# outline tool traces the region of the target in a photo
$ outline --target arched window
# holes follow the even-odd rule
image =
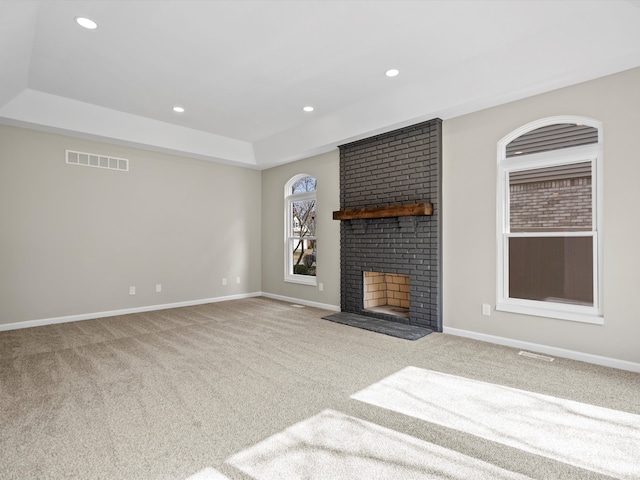
[[[316,210],[317,206],[316,197],[316,178],[309,175],[301,174],[293,177],[285,184],[285,281],[310,285],[316,285],[316,263],[317,258],[316,247]]]
[[[498,287],[497,310],[593,323],[603,323],[602,295],[602,128],[600,122],[581,117],[552,117],[530,123],[509,134],[498,143],[499,178],[498,183]]]

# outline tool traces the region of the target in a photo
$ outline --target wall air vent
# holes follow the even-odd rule
[[[122,171],[129,171],[129,160],[121,158],[111,157],[90,153],[66,150],[66,163],[69,164],[108,169]]]

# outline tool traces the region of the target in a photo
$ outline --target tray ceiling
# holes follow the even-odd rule
[[[447,118],[639,66],[640,60],[640,9],[637,0],[547,1],[283,1],[44,1],[3,0],[0,7],[0,122],[261,169],[331,150],[337,145],[436,117]],[[99,23],[96,30],[84,30],[73,21],[76,16],[86,16]],[[392,67],[401,73],[391,79],[383,74]],[[185,108],[184,114],[171,111],[176,104]],[[303,112],[304,106],[314,106],[314,112]]]

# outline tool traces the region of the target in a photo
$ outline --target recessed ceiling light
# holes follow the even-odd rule
[[[310,106],[307,106],[303,107],[303,109],[305,112],[310,112],[314,111],[314,107]]]
[[[79,25],[87,29],[96,29],[98,25],[97,24],[96,22],[88,18],[84,17],[76,17],[75,20]]]
[[[174,106],[173,109],[174,112],[179,113],[184,113],[185,111],[185,109],[183,107],[179,106]]]
[[[390,77],[394,77],[398,75],[400,73],[399,70],[395,69],[390,69],[385,72],[386,77],[387,76]]]
[[[517,151],[513,153],[516,155],[524,154],[523,153],[523,151]]]

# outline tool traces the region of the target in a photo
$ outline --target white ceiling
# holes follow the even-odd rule
[[[502,0],[276,1],[268,0],[154,1],[148,0],[58,1],[0,0],[0,122],[261,169],[327,151],[347,142],[436,117],[447,118],[598,77],[640,66],[640,3],[636,0]],[[78,26],[73,18],[84,15],[98,22],[99,28],[90,32]],[[388,68],[399,68],[401,75],[390,79],[383,74]],[[187,111],[178,115],[171,110],[174,105],[182,105]],[[316,107],[313,113],[302,112],[305,104]]]

